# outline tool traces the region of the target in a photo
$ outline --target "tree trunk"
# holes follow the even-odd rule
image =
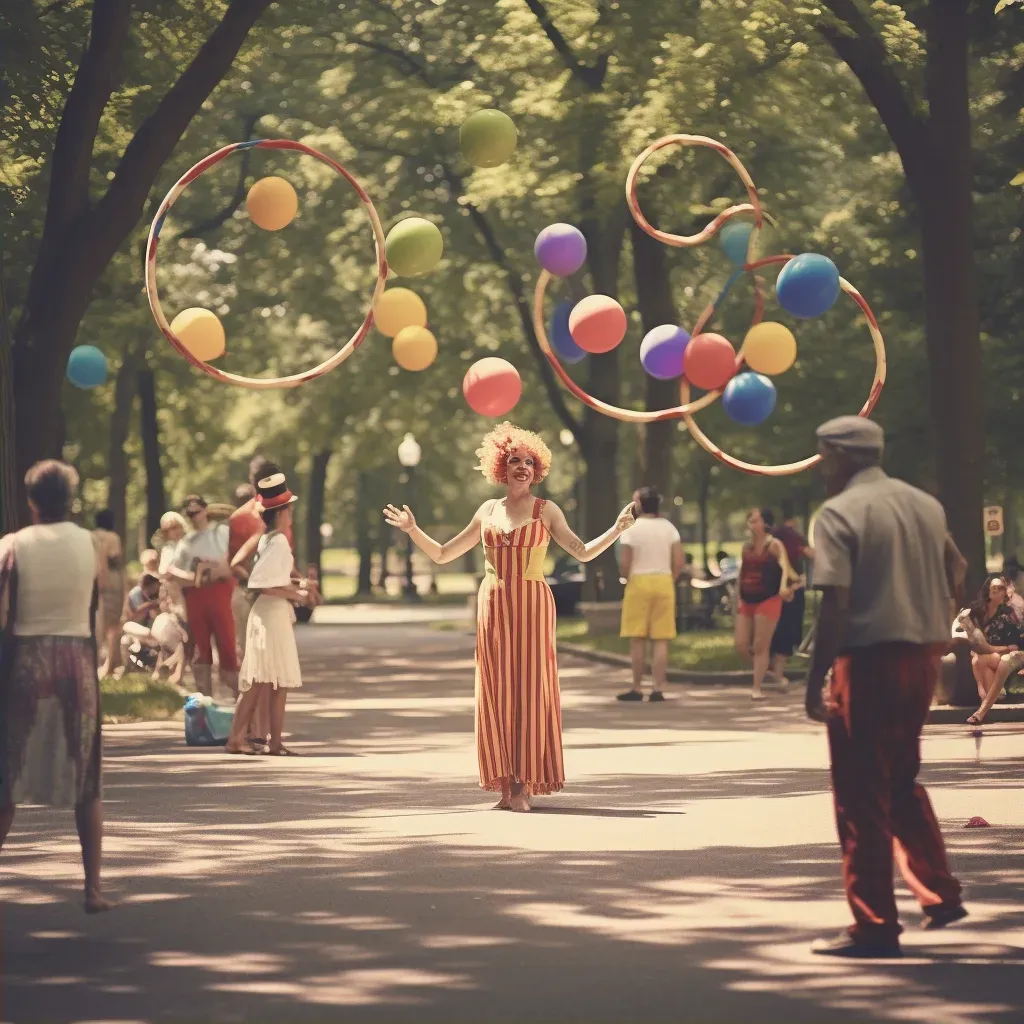
[[[17,528],[19,518],[17,460],[14,439],[14,388],[9,311],[3,274],[3,252],[0,248],[0,535],[13,531]]]
[[[661,325],[677,323],[678,313],[672,298],[665,247],[645,233],[634,221],[631,226],[634,272],[638,302],[644,334]],[[677,435],[678,420],[667,420],[646,425],[643,429],[644,442],[643,469],[644,484],[655,488],[666,498],[670,497],[672,448]],[[646,395],[645,407],[649,410],[669,408],[679,404],[679,380],[659,380],[645,373]]]
[[[967,590],[977,590],[986,572],[982,517],[984,441],[983,381],[974,251],[972,147],[969,101],[969,17],[967,0],[932,0],[928,40],[927,90],[930,114],[928,122],[932,158],[925,167],[914,161],[907,175],[920,207],[931,409],[939,492],[953,537],[969,563]]]
[[[147,538],[151,538],[159,529],[161,517],[167,509],[167,504],[161,460],[157,401],[154,372],[146,367],[138,371],[137,386],[140,402],[140,429],[146,478],[146,522]]]
[[[699,527],[702,563],[706,575],[710,564],[708,551],[709,533],[709,505],[711,486],[711,463],[701,455],[699,459],[699,478],[698,495]]]
[[[358,471],[356,485],[356,547],[359,560],[357,580],[357,596],[369,596],[372,592],[373,535],[370,518],[372,505],[367,499],[368,483],[366,471]]]
[[[381,525],[378,540],[379,566],[377,586],[382,595],[386,593],[386,585],[389,574],[388,567],[388,554],[391,544],[391,528],[385,525]]]
[[[323,519],[327,471],[332,454],[329,449],[314,454],[310,471],[308,490],[306,526],[306,562],[315,566],[318,579],[322,579],[322,560],[323,540],[320,530]]]
[[[19,324],[16,328],[12,364],[15,413],[14,431],[21,518],[27,515],[22,486],[25,470],[41,458],[61,456],[57,411],[65,366],[95,286],[112,258],[137,224],[156,178],[195,115],[231,65],[250,30],[271,0],[236,0],[227,6],[220,22],[127,145],[106,192],[93,203],[90,194],[96,132],[118,81],[123,54],[129,45],[132,5],[126,0],[94,2],[89,38],[62,114],[51,160],[46,217]]]
[[[114,514],[114,529],[121,539],[123,549],[127,551],[127,516],[126,495],[128,483],[128,463],[125,449],[130,430],[132,407],[134,401],[138,370],[137,348],[132,342],[126,346],[115,380],[114,408],[110,417],[108,465],[108,493],[107,506]]]
[[[584,540],[588,541],[603,533],[613,525],[621,508],[618,487],[619,422],[588,407],[585,411],[581,451],[585,460],[584,495],[582,517]],[[618,275],[623,233],[606,225],[584,220],[580,226],[588,241],[588,264],[596,292],[616,297],[618,291]],[[622,596],[617,556],[614,546],[590,563],[583,589],[583,600],[618,601]],[[590,356],[588,360],[588,392],[597,399],[612,404],[619,404],[621,394],[618,349],[606,354]]]

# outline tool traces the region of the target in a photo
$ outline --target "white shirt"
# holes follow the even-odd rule
[[[257,549],[257,558],[248,581],[248,587],[252,590],[286,587],[290,584],[293,559],[291,548],[286,537],[281,533],[275,532],[261,536]]]
[[[178,542],[174,556],[174,566],[185,572],[194,572],[199,562],[226,562],[229,542],[229,530],[226,524],[221,523],[188,535]]]
[[[18,576],[17,619],[14,625],[15,636],[37,636],[89,637],[91,632],[89,615],[97,569],[96,555],[91,534],[71,522],[32,525],[14,534],[13,539]]]
[[[946,517],[938,500],[904,482],[888,477],[880,467],[873,467],[856,474],[841,493],[825,502],[819,513],[814,533],[814,586],[849,588],[849,614],[845,630],[844,649],[856,649],[887,642],[903,642],[921,645],[941,644],[949,639],[950,590],[945,569]]]
[[[665,518],[643,516],[636,520],[635,524],[621,536],[620,543],[632,549],[633,554],[630,572],[630,576],[649,575],[672,575],[672,547],[681,541],[680,534],[674,525]]]

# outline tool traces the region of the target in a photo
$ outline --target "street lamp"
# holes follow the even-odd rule
[[[405,475],[406,491],[406,503],[411,508],[413,504],[413,480],[414,470],[421,460],[422,450],[412,433],[407,433],[398,448],[398,458],[400,463],[406,471]],[[413,544],[411,536],[407,534],[406,545],[406,581],[404,591],[407,600],[419,600],[419,595],[413,579],[413,567],[412,562]]]

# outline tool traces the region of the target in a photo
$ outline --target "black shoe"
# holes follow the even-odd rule
[[[631,689],[631,690],[619,694],[616,698],[620,701],[643,701],[643,695],[641,691]]]
[[[926,910],[926,917],[922,927],[926,930],[934,930],[943,928],[968,916],[968,912],[962,904],[950,905],[940,905]]]
[[[898,941],[888,943],[878,942],[867,942],[855,939],[849,932],[844,931],[833,940],[817,940],[810,949],[815,954],[843,958],[882,959],[892,959],[901,958],[903,954]]]
[[[649,702],[664,702],[666,698],[661,690],[653,690],[648,697]]]

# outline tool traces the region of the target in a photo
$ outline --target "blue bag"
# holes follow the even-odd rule
[[[198,695],[191,695],[184,704],[185,718],[185,743],[190,746],[219,746],[226,745],[233,718],[233,708],[217,705],[209,698],[205,698]]]

